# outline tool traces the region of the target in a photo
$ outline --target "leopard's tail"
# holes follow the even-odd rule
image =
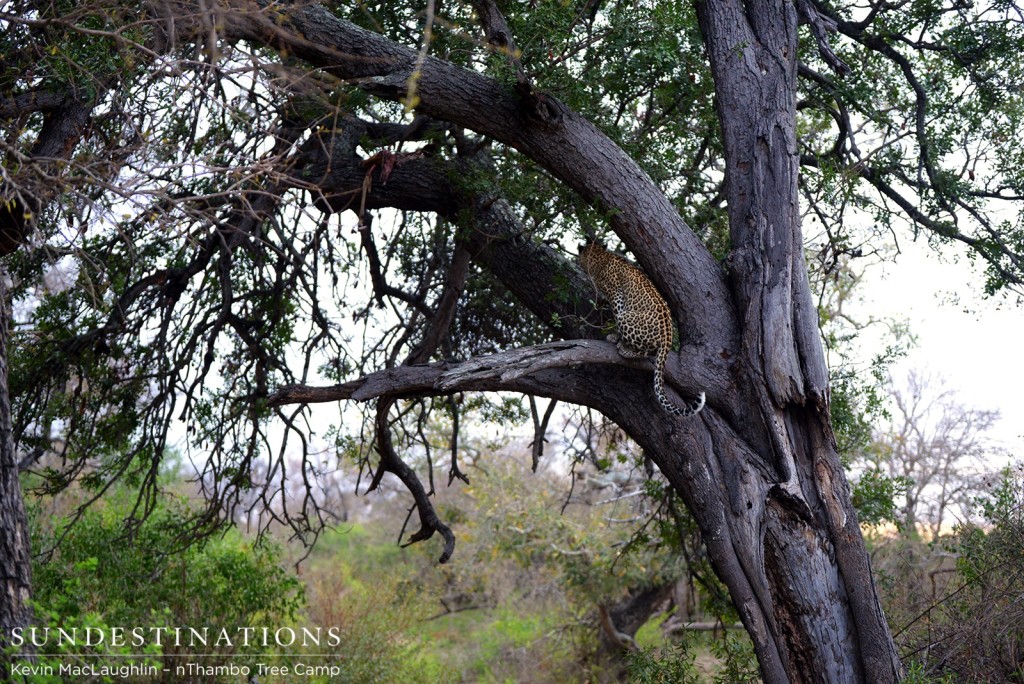
[[[685,417],[693,415],[700,411],[705,406],[705,394],[702,390],[698,397],[686,400],[686,406],[678,406],[669,399],[665,392],[664,370],[668,354],[668,348],[664,347],[658,350],[654,360],[654,392],[659,403],[669,414]]]

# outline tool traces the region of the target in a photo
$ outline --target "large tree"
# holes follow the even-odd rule
[[[611,418],[644,449],[693,512],[715,566],[752,638],[765,681],[893,681],[901,669],[878,599],[833,433],[828,376],[804,254],[803,223],[813,223],[825,271],[878,235],[850,230],[857,217],[873,218],[880,233],[905,227],[969,246],[986,265],[991,289],[1021,284],[1022,219],[995,210],[1023,198],[1020,64],[1005,62],[1021,39],[1021,13],[1010,4],[850,3],[706,0],[700,2],[360,3],[352,7],[239,0],[122,5],[115,0],[6,3],[0,16],[0,114],[5,122],[0,242],[8,260],[16,319],[10,349],[13,445],[41,488],[54,492],[77,480],[97,498],[119,477],[139,486],[134,521],[152,508],[172,427],[185,422],[209,504],[188,533],[202,534],[254,502],[301,535],[316,532],[325,514],[316,488],[327,486],[309,407],[319,402],[367,402],[366,434],[337,426],[335,444],[372,464],[371,489],[389,472],[409,487],[420,522],[414,542],[440,535],[446,562],[456,542],[414,465],[430,446],[417,426],[432,412],[446,412],[453,427],[448,479],[460,477],[456,434],[461,413],[482,408],[477,392],[508,391],[591,407]],[[696,418],[676,419],[663,412],[651,392],[650,364],[623,359],[602,337],[592,288],[562,245],[607,229],[607,240],[622,243],[665,296],[678,322],[680,345],[667,366],[668,383],[684,396],[706,391],[707,407]],[[4,627],[24,621],[22,576],[8,575]],[[20,497],[8,476],[14,451],[4,449],[4,502]],[[18,540],[18,520],[4,515],[4,536]],[[335,217],[349,210],[359,217],[354,231]]]

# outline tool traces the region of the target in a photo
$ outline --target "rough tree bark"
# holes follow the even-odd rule
[[[27,626],[30,620],[31,553],[27,519],[20,487],[19,466],[14,447],[8,386],[7,348],[9,321],[7,302],[6,272],[0,268],[0,575],[3,581],[3,595],[0,599],[0,665],[7,665],[3,653],[12,629]],[[5,666],[0,671],[7,671]]]

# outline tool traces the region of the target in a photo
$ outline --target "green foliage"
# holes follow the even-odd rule
[[[892,345],[887,353],[876,357],[867,376],[854,370],[853,365],[841,364],[833,370],[830,406],[834,431],[840,455],[847,468],[854,470],[852,500],[860,522],[867,525],[898,524],[902,522],[896,503],[912,484],[905,476],[892,476],[873,459],[874,425],[887,415],[885,391],[885,370],[903,353],[900,347]]]
[[[842,30],[829,41],[842,59],[854,68],[842,79],[802,79],[804,118],[815,132],[802,140],[817,162],[802,168],[803,191],[832,238],[854,236],[865,221],[849,220],[854,216],[868,218],[870,239],[853,241],[870,246],[909,221],[915,238],[924,235],[934,246],[957,241],[970,246],[968,253],[986,267],[985,288],[990,293],[1005,287],[1020,288],[1020,261],[1012,265],[1022,240],[1022,223],[1002,220],[1003,215],[1017,215],[1024,147],[1016,133],[1022,128],[1024,71],[1012,55],[1024,39],[1024,28],[1009,5],[998,0],[963,5],[929,0],[885,8],[871,14],[867,26],[855,31]],[[808,33],[802,42],[802,63],[824,74],[826,69]],[[876,191],[914,208],[902,216],[877,200]],[[841,3],[832,7],[837,16],[856,17],[854,3]],[[843,117],[866,121],[869,131],[853,131]],[[902,187],[907,179],[918,179],[913,190]]]
[[[859,324],[843,313],[849,302],[857,297],[856,287],[860,277],[849,256],[836,256],[829,250],[837,248],[833,245],[812,256],[822,267],[812,280],[819,291],[819,324],[828,354],[830,373],[830,392],[829,403],[832,427],[840,457],[851,476],[853,488],[852,501],[861,523],[871,525],[900,522],[896,505],[897,498],[906,492],[910,482],[906,477],[892,477],[878,464],[873,449],[876,425],[888,417],[887,403],[891,386],[888,377],[889,369],[906,354],[914,339],[902,324],[889,322],[888,345],[866,364],[856,358],[857,348],[866,328],[877,320]]]
[[[722,150],[713,105],[713,84],[707,65],[692,3],[636,1],[603,3],[600,13],[590,18],[571,3],[544,2],[526,11],[511,5],[503,9],[522,54],[523,65],[543,91],[552,93],[592,121],[628,152],[676,204],[684,218],[710,244],[726,241],[722,207],[716,203],[719,177],[708,169],[721,159]],[[558,188],[529,162],[515,157],[502,173],[502,188],[534,216],[584,213],[571,197],[558,198]],[[500,55],[488,63],[499,75],[508,65]]]
[[[489,554],[486,559],[473,560],[474,536],[467,531],[459,536],[464,549],[458,561],[439,569],[434,555],[417,547],[399,549],[379,525],[369,528],[358,526],[326,535],[325,544],[315,550],[306,573],[309,589],[309,609],[312,620],[341,624],[346,635],[345,652],[364,654],[346,665],[346,681],[412,681],[419,682],[472,681],[517,681],[524,672],[532,672],[533,681],[569,681],[568,668],[574,666],[570,645],[555,637],[565,616],[551,605],[537,600],[537,594],[548,593],[548,574],[538,569],[523,575],[509,575],[511,564],[500,554]],[[359,633],[348,640],[348,630]],[[379,673],[374,663],[386,665]]]
[[[218,644],[213,649],[219,656],[202,660],[203,665],[231,664],[321,667],[326,674],[308,677],[309,682],[387,683],[397,681],[425,684],[446,681],[439,659],[414,632],[426,609],[422,597],[408,590],[408,573],[400,570],[402,552],[393,545],[370,542],[361,528],[330,534],[300,580],[282,565],[282,548],[269,543],[254,545],[236,532],[181,549],[177,534],[183,514],[179,503],[164,503],[127,539],[122,520],[128,509],[122,492],[114,491],[113,500],[89,509],[74,527],[64,528],[66,520],[47,518],[38,500],[32,508],[34,544],[44,547],[64,535],[50,559],[40,558],[34,570],[38,627],[84,630],[91,627],[108,637],[96,646],[56,644],[39,664],[55,666],[83,657],[107,664],[128,653],[149,655],[123,662],[173,667],[175,656],[186,661],[197,649],[165,638],[160,646],[150,637],[142,647],[130,643],[115,644],[109,639],[115,628],[155,630],[192,627],[214,635],[224,628],[232,636],[245,627],[332,629],[339,643],[329,649],[310,643],[287,648],[254,640],[246,647],[237,637],[232,645]],[[288,682],[271,677],[260,681]],[[280,654],[283,649],[298,656]]]
[[[185,644],[176,644],[171,629],[191,627],[215,635],[222,629],[235,636],[240,628],[293,624],[304,602],[301,583],[280,565],[280,549],[269,545],[254,546],[235,532],[181,549],[180,522],[187,514],[179,502],[162,502],[143,524],[126,527],[124,517],[129,513],[131,501],[121,492],[116,492],[102,505],[89,508],[72,527],[68,518],[47,516],[42,500],[33,500],[30,511],[35,549],[55,549],[49,556],[38,556],[33,570],[36,628],[50,633],[39,664],[59,673],[61,664],[87,662],[102,666],[136,664],[164,666],[172,662],[164,659],[195,652]],[[220,643],[213,649],[218,655],[203,659],[203,665],[252,662],[228,658],[233,654],[247,653],[253,656],[261,650],[236,638],[229,644]],[[102,634],[102,639],[88,644],[81,636],[73,643],[53,638],[59,629],[79,635]],[[114,682],[117,675],[100,679]],[[128,654],[145,657],[124,659]]]
[[[152,641],[140,647],[133,644],[128,629],[121,636],[129,635],[122,640],[117,634],[116,629],[124,629],[124,625],[111,622],[101,613],[89,612],[76,616],[73,627],[69,627],[67,619],[58,612],[35,601],[33,607],[35,628],[39,633],[47,635],[47,642],[31,665],[35,671],[31,680],[32,684],[62,684],[69,680],[61,672],[61,665],[71,663],[100,668],[104,666],[117,667],[129,664],[145,667],[161,667],[164,648]],[[173,628],[166,615],[152,615],[144,624],[147,629]],[[72,633],[79,638],[76,644],[51,637],[61,630],[78,630]],[[123,681],[123,677],[112,675],[101,675],[88,679],[106,684]],[[102,642],[94,636],[92,646],[85,643],[88,638],[79,635],[104,635]],[[79,587],[72,581],[67,588],[71,592]],[[11,652],[20,650],[14,647]]]
[[[940,676],[933,676],[928,674],[924,665],[915,661],[911,661],[905,665],[906,669],[906,676],[902,681],[906,684],[953,684],[958,681],[956,677],[953,673],[947,673]]]
[[[562,512],[563,492],[560,487],[550,486],[532,494],[526,490],[514,470],[504,469],[478,481],[467,491],[476,501],[487,517],[476,522],[482,528],[472,534],[487,540],[486,553],[493,553],[492,549],[515,561],[525,569],[543,565],[548,569],[571,597],[582,605],[593,605],[617,597],[624,588],[646,586],[678,577],[681,571],[678,559],[660,552],[657,539],[628,527],[604,529],[594,524],[597,511],[580,510],[569,517]]]
[[[0,39],[0,53],[18,58],[11,61],[0,61],[0,92],[10,92],[30,84],[36,88],[56,89],[71,88],[78,90],[77,96],[84,100],[99,97],[107,87],[104,81],[115,76],[128,82],[138,77],[147,60],[141,45],[151,33],[143,24],[133,23],[131,9],[111,3],[100,6],[64,0],[38,7],[38,19],[47,22],[46,28],[29,38],[30,32],[6,28]],[[14,67],[19,64],[32,64],[30,69],[20,72]]]
[[[379,560],[392,554],[396,547],[392,544],[384,545],[373,543],[359,532],[353,536],[332,534],[327,535],[356,553],[350,555],[341,550],[319,551],[305,573],[309,599],[306,617],[314,624],[335,626],[340,637],[335,656],[326,661],[335,669],[330,678],[322,681],[379,684],[401,681],[422,684],[447,681],[437,654],[415,633],[417,625],[426,616],[424,598],[401,588],[408,579],[408,570],[399,559],[379,568]],[[364,554],[377,559],[366,564]]]
[[[876,413],[881,405],[876,386],[862,383],[856,374],[839,371],[833,373],[831,385],[830,404],[832,423],[836,438],[839,454],[848,454],[858,449],[864,448],[869,444],[871,436],[871,413]]]
[[[808,260],[816,266],[811,273],[812,287],[817,291],[819,326],[825,346],[830,374],[830,406],[832,425],[839,453],[848,463],[871,444],[873,424],[887,417],[888,379],[889,368],[906,355],[915,340],[901,321],[855,320],[846,311],[859,296],[858,285],[863,275],[849,253],[850,245],[841,243],[846,237],[831,237],[831,242],[808,254]],[[858,358],[858,348],[862,343],[862,337],[871,325],[886,324],[885,348],[867,361]]]
[[[978,507],[986,524],[984,528],[967,525],[960,527],[960,554],[957,565],[962,576],[970,583],[987,583],[1004,576],[1004,571],[1024,568],[1024,511],[1024,463],[1014,467],[1006,466],[995,480],[990,494],[978,498]]]
[[[911,480],[902,476],[892,477],[876,466],[861,471],[853,485],[852,502],[857,512],[859,522],[864,525],[880,525],[886,523],[899,525],[903,522],[896,504],[911,485]]]
[[[646,648],[627,654],[629,680],[634,684],[698,684],[703,681],[694,667],[694,656],[689,650],[684,640],[672,646],[661,650]]]
[[[258,620],[285,622],[294,618],[303,601],[300,583],[279,564],[280,551],[269,545],[253,546],[234,532],[181,550],[178,537],[180,517],[186,515],[179,504],[161,504],[146,522],[127,533],[123,518],[130,509],[125,505],[108,504],[88,509],[73,527],[65,520],[48,521],[43,516],[41,503],[32,506],[34,547],[48,549],[59,540],[59,547],[46,562],[39,561],[33,571],[36,602],[67,625],[84,616],[94,615],[113,625],[148,625],[154,618],[177,626],[200,625],[218,629],[256,626]]]
[[[744,635],[731,634],[727,630],[721,639],[713,642],[712,651],[722,662],[722,669],[716,674],[714,682],[724,684],[735,684],[752,683],[760,681],[760,675],[751,641]]]

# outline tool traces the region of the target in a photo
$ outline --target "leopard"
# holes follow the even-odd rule
[[[685,406],[680,406],[671,401],[665,392],[664,368],[673,342],[673,321],[669,306],[648,277],[640,268],[623,257],[610,251],[598,242],[588,242],[578,248],[579,262],[599,293],[611,303],[617,334],[607,336],[609,340],[616,343],[619,354],[626,359],[653,358],[654,372],[654,391],[657,401],[665,411],[674,416],[687,417],[696,414],[705,406],[705,394],[702,390],[696,398],[688,400]]]

